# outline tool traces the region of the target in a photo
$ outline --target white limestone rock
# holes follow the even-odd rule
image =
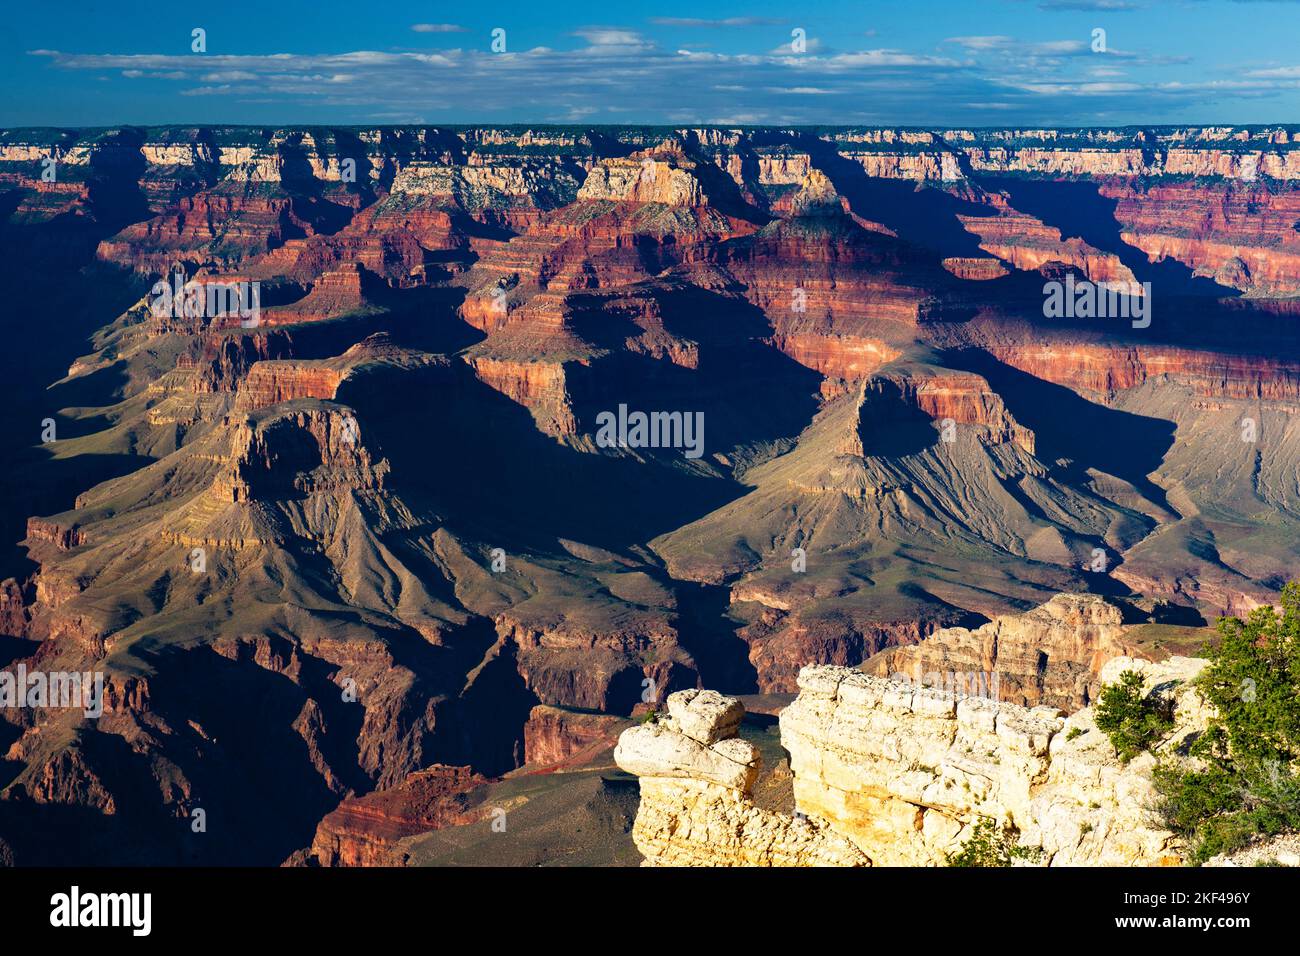
[[[743,705],[737,699],[724,696],[716,691],[691,689],[672,693],[667,699],[668,718],[663,722],[673,729],[707,746],[737,735],[744,715]]]
[[[709,747],[665,725],[652,723],[630,728],[621,735],[614,751],[614,762],[623,770],[641,777],[692,779],[711,783],[748,794],[761,769],[761,755],[751,743],[737,739],[726,740]]]

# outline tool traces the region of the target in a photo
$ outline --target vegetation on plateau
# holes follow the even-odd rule
[[[991,818],[980,818],[975,824],[971,834],[957,853],[948,855],[946,865],[950,867],[1010,867],[1015,860],[1033,861],[1041,851],[1036,848],[1016,845],[1016,831],[1010,827],[999,827]]]
[[[1245,847],[1258,840],[1300,829],[1300,776],[1296,775],[1300,751],[1300,583],[1292,582],[1283,589],[1279,605],[1256,608],[1244,620],[1231,616],[1218,621],[1219,638],[1207,651],[1210,664],[1197,680],[1198,690],[1215,711],[1205,732],[1193,739],[1185,752],[1188,759],[1164,758],[1154,771],[1158,811],[1168,828],[1188,839],[1195,864]],[[1104,689],[1096,722],[1109,736],[1122,758],[1149,747],[1161,736],[1159,705],[1142,699],[1140,679],[1135,685],[1127,672],[1118,684]]]
[[[1147,696],[1143,695],[1143,676],[1136,671],[1128,670],[1121,674],[1119,682],[1103,688],[1095,713],[1095,722],[1098,728],[1107,735],[1122,762],[1126,763],[1158,742],[1173,726],[1172,714],[1167,703],[1155,695]]]

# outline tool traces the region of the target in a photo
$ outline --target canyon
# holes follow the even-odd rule
[[[600,833],[599,862],[930,864],[952,850],[977,815],[1009,819],[1055,863],[1156,863],[1177,852],[1160,833],[1133,827],[1071,842],[1077,807],[1142,782],[1072,739],[1114,658],[1186,670],[1215,618],[1270,603],[1300,562],[1300,128],[951,129],[578,127],[179,127],[0,130],[0,290],[10,303],[4,334],[26,344],[3,359],[11,416],[0,518],[0,667],[105,672],[105,716],[38,708],[0,711],[0,847],[19,865],[79,862],[110,851],[144,864],[388,865],[461,860],[457,834],[495,855],[494,809],[507,815],[514,862],[590,861],[573,833]],[[1149,328],[1112,318],[1048,318],[1043,287],[1064,279],[1151,285]],[[598,422],[621,408],[702,415],[704,452],[598,443]],[[693,710],[719,706],[703,689],[772,702],[791,761],[779,775],[771,733],[758,743],[693,725]],[[179,314],[151,308],[156,282],[258,282],[257,316]],[[987,708],[895,687],[943,674],[998,675]],[[889,726],[916,751],[890,755],[875,738],[838,737],[840,724]],[[971,795],[957,770],[979,757],[994,788]],[[638,813],[614,761],[641,777]]]

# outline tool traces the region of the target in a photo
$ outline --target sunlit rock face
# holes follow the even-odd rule
[[[979,820],[988,820],[1014,834],[1028,864],[1055,866],[1179,866],[1185,849],[1154,815],[1151,773],[1158,757],[1149,753],[1122,764],[1086,708],[1068,716],[1053,707],[1029,708],[979,697],[963,697],[830,665],[813,665],[799,673],[799,696],[780,713],[781,744],[788,754],[793,790],[793,816],[761,809],[753,804],[754,748],[730,737],[706,747],[715,731],[693,715],[624,731],[615,755],[620,767],[640,777],[641,803],[634,832],[637,847],[649,865],[943,866],[971,837]],[[1113,683],[1125,669],[1142,673],[1146,693],[1170,695],[1175,727],[1157,749],[1171,753],[1205,728],[1210,712],[1191,683],[1207,662],[1176,657],[1158,665],[1119,656],[1102,667],[1102,679]],[[670,712],[688,710],[691,701],[680,694],[669,698]],[[703,694],[734,712],[740,703],[704,690]]]
[[[895,647],[873,658],[865,668],[881,677],[902,676],[920,685],[943,687],[957,684],[956,675],[979,675],[983,682],[965,681],[993,698],[1032,707],[1043,703],[1073,712],[1097,698],[1100,669],[1111,658],[1133,652],[1134,647],[1120,607],[1103,598],[1091,595],[1062,594],[1027,614],[1000,616],[976,629],[948,628],[937,630],[916,644]]]
[[[1157,760],[1151,753],[1122,764],[1105,735],[1095,728],[1091,706],[1068,716],[1053,707],[1027,708],[977,697],[963,697],[833,667],[810,667],[800,674],[800,696],[781,713],[782,740],[790,755],[796,809],[829,822],[881,865],[940,865],[966,841],[977,818],[989,818],[1016,828],[1018,839],[1047,865],[1177,865],[1183,852],[1173,834],[1161,826],[1151,809],[1154,794],[1150,774]],[[1203,731],[1210,713],[1190,682],[1206,664],[1204,660],[1176,657],[1160,665],[1114,657],[1102,670],[1102,681],[1114,682],[1125,668],[1143,672],[1147,693],[1173,685],[1175,730],[1161,747],[1172,751],[1190,735]]]
[[[623,731],[614,756],[621,769],[639,776],[641,800],[632,836],[647,865],[677,866],[869,866],[867,858],[844,839],[818,825],[762,809],[753,803],[752,792],[762,761],[753,745],[735,736],[744,710],[738,701],[708,690],[679,692],[668,697],[669,715],[660,721]]]

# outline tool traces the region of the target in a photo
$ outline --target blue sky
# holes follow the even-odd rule
[[[195,12],[193,4],[97,2],[10,4],[0,42],[0,126],[195,123],[645,123],[939,125],[1087,125],[1300,122],[1300,0],[824,0],[812,6],[762,0],[743,3],[622,0],[616,4],[578,0],[554,8],[538,2],[441,3],[234,1]],[[193,28],[206,30],[206,53],[191,52]],[[505,53],[491,50],[494,29],[504,30]],[[807,39],[802,53],[791,47],[795,29]],[[1094,30],[1105,30],[1105,51],[1095,50]]]

